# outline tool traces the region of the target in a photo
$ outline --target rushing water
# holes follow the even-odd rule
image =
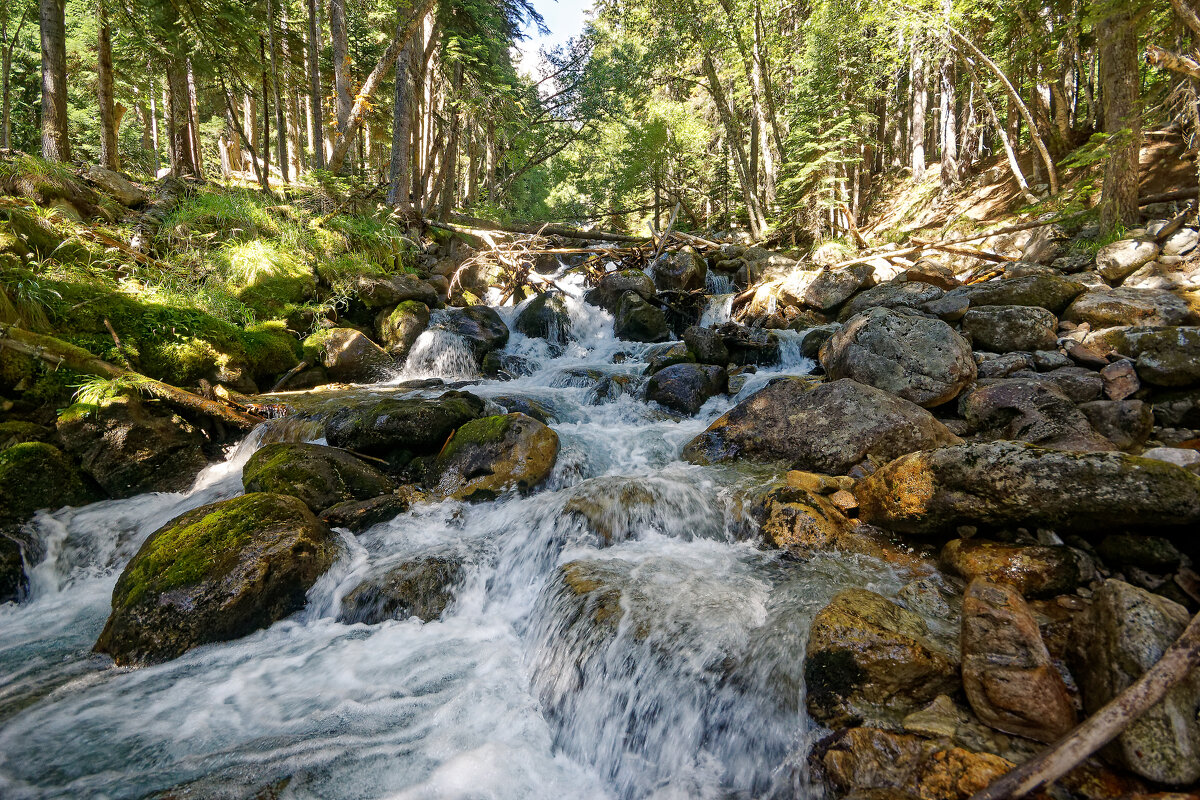
[[[696,418],[681,420],[638,399],[642,371],[653,346],[616,341],[610,316],[578,300],[582,288],[567,277],[572,338],[561,346],[514,333],[504,356],[527,374],[512,381],[480,381],[469,389],[506,409],[519,399],[546,409],[562,445],[550,483],[536,494],[471,505],[451,501],[425,505],[355,536],[343,532],[345,555],[312,590],[305,611],[238,641],[202,647],[164,665],[119,669],[89,651],[107,616],[112,588],[124,564],[154,529],[187,509],[239,494],[241,466],[266,436],[316,439],[319,426],[285,425],[255,432],[184,494],[151,494],[41,515],[31,524],[47,555],[32,573],[29,602],[0,607],[0,797],[141,798],[187,783],[187,797],[247,797],[272,784],[283,798],[704,798],[809,796],[804,764],[812,727],[803,711],[802,651],[812,615],[844,585],[867,585],[891,595],[902,583],[885,565],[844,555],[788,564],[750,542],[738,494],[763,476],[687,465],[677,459],[682,446],[737,399],[713,398]],[[468,564],[453,603],[438,622],[392,621],[370,626],[337,622],[340,599],[366,577],[412,557],[449,552]],[[421,336],[397,382],[417,378],[466,379],[476,371],[461,340],[432,329]],[[781,372],[802,373],[810,366],[787,339],[783,366],[751,376],[743,396]],[[566,563],[601,589],[578,595],[563,579]],[[620,611],[601,619],[595,601]],[[520,309],[500,309],[510,324]],[[352,403],[362,392],[333,400]]]

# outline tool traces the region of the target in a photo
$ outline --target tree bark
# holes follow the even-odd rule
[[[97,72],[97,94],[101,132],[100,162],[103,167],[114,170],[120,169],[117,141],[117,123],[114,99],[114,87],[111,40],[111,32],[105,0],[100,0],[98,7]]]
[[[702,62],[703,69],[708,82],[708,88],[726,132],[727,139],[734,157],[735,166],[749,218],[751,235],[755,238],[761,238],[765,226],[755,190],[750,181],[750,173],[739,127],[733,116],[714,64],[710,56],[706,53]]]
[[[1105,167],[1100,214],[1101,229],[1106,232],[1120,225],[1133,225],[1139,217],[1137,201],[1141,136],[1137,40],[1132,8],[1118,8],[1097,25],[1099,60],[1099,81],[1103,88],[1103,131],[1109,135],[1109,156]]]
[[[0,147],[11,150],[11,68],[13,51],[28,15],[28,8],[24,9],[15,29],[10,36],[9,27],[11,8],[5,8],[3,17],[0,21],[0,74],[2,81],[2,103],[0,103]]]
[[[928,98],[924,56],[921,50],[921,41],[917,38],[911,46],[910,84],[911,88],[910,119],[910,164],[913,182],[920,181],[924,176],[926,167],[925,144],[925,125]]]
[[[188,124],[194,173],[199,178],[203,178],[203,157],[199,130],[198,103],[193,66],[189,56],[186,60],[186,73]]]
[[[346,124],[339,133],[328,162],[328,168],[335,173],[339,172],[351,145],[353,137],[360,124],[380,84],[394,65],[401,48],[417,31],[425,16],[437,0],[419,0],[420,4],[406,23],[399,28],[397,34],[363,84],[351,108]]]
[[[1154,45],[1150,45],[1145,49],[1148,61],[1157,66],[1200,80],[1200,61],[1190,56],[1176,54]]]
[[[317,0],[308,0],[308,58],[310,115],[309,119],[310,135],[313,152],[313,158],[316,169],[323,170],[325,166],[325,157],[323,131],[323,112],[319,62],[318,11]]]
[[[42,126],[42,155],[46,160],[66,162],[71,160],[68,132],[65,31],[65,0],[39,0],[39,11],[41,50]]]
[[[284,183],[289,183],[289,172],[285,115],[280,86],[280,76],[278,66],[278,43],[276,33],[276,13],[274,0],[267,0],[267,36],[269,43],[270,55],[269,59],[272,97],[275,113],[278,159],[280,167],[281,177]]]
[[[349,82],[349,61],[345,12],[345,0],[330,0],[329,12],[334,78],[334,93],[336,128],[336,139],[347,135],[347,127],[352,108],[352,95]],[[340,171],[334,167],[335,172]]]
[[[411,210],[412,158],[412,79],[411,64],[413,48],[411,38],[401,50],[396,63],[392,137],[389,170],[389,185],[386,201],[387,205],[398,208],[406,212]]]
[[[270,113],[269,90],[268,62],[266,57],[264,37],[260,34],[259,36],[262,91],[263,99],[262,119],[263,123],[262,140],[262,149],[264,189],[269,191],[270,167]]]
[[[300,111],[298,93],[293,78],[290,28],[286,2],[282,7],[284,12],[280,18],[280,27],[281,33],[280,44],[283,66],[281,83],[286,96],[284,106],[288,148],[288,160],[291,174],[298,179],[303,169]]]
[[[192,141],[189,122],[190,114],[190,105],[187,81],[186,58],[181,54],[175,52],[167,65],[167,83],[168,97],[167,120],[171,170],[178,177],[190,176],[198,177],[195,167],[195,159],[192,152]]]

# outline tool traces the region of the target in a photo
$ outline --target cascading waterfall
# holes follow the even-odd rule
[[[692,419],[675,419],[631,394],[654,346],[615,340],[610,315],[582,303],[580,279],[567,273],[556,279],[567,288],[572,338],[560,346],[513,332],[505,354],[523,359],[531,374],[506,382],[485,380],[466,388],[504,409],[518,400],[543,407],[562,445],[549,485],[535,494],[470,505],[454,501],[423,505],[356,535],[343,533],[344,555],[311,591],[305,611],[240,640],[199,648],[166,665],[122,670],[89,652],[108,614],[111,591],[122,567],[151,532],[185,510],[241,493],[240,468],[263,440],[320,438],[319,425],[285,419],[263,426],[181,494],[151,494],[38,516],[28,528],[45,551],[25,603],[0,607],[0,796],[7,798],[140,798],[186,784],[200,797],[246,797],[275,784],[286,798],[648,798],[789,797],[811,793],[803,764],[813,730],[803,710],[803,650],[811,617],[838,589],[854,584],[894,593],[902,582],[887,566],[869,559],[825,556],[792,565],[755,546],[741,498],[763,480],[761,472],[696,467],[677,460],[681,447],[738,398],[714,398]],[[340,600],[365,578],[412,558],[446,554],[465,564],[452,603],[438,621],[403,620],[371,625],[338,622]],[[402,376],[464,379],[478,372],[462,339],[432,327],[415,344]],[[799,354],[798,336],[783,333],[783,365],[752,375],[740,397],[782,374],[803,374],[812,365]],[[381,387],[330,398],[335,405],[397,388]],[[520,308],[499,309],[510,326]]]

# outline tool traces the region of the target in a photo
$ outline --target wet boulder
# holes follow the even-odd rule
[[[1114,445],[1093,430],[1087,418],[1057,386],[1045,380],[1012,378],[1000,380],[975,388],[959,399],[959,413],[978,431],[990,438],[1023,441],[1057,449],[1087,452],[1117,449]]]
[[[1054,275],[1031,275],[1029,276],[987,281],[953,289],[950,295],[967,298],[972,309],[987,306],[1030,306],[1039,307],[1058,314],[1086,288],[1082,284]]]
[[[1052,350],[1057,344],[1057,318],[1047,310],[1031,306],[985,306],[968,310],[962,319],[962,331],[970,337],[975,348],[996,352]]]
[[[892,281],[869,288],[853,296],[843,307],[838,319],[843,321],[874,308],[900,309],[904,308],[918,309],[927,303],[940,299],[945,293],[943,289],[924,282],[916,282]]]
[[[395,360],[378,345],[361,332],[351,328],[336,328],[310,336],[305,343],[306,348],[311,349],[320,346],[321,363],[330,379],[337,382],[356,383],[370,383],[390,377],[396,370]]]
[[[320,519],[332,528],[344,528],[355,533],[361,532],[375,525],[395,518],[409,509],[411,505],[421,494],[411,487],[403,487],[409,490],[403,494],[393,493],[380,495],[363,500],[346,500],[325,508],[319,515]]]
[[[1151,668],[1188,625],[1190,613],[1183,607],[1163,597],[1110,578],[1095,593],[1085,621],[1085,633],[1078,637],[1081,652],[1077,671],[1087,713],[1094,713]],[[1200,704],[1200,669],[1193,669],[1185,679],[1170,689],[1162,700],[1129,724],[1103,754],[1148,780],[1171,785],[1185,785],[1200,780],[1200,718],[1196,715]]]
[[[1185,324],[1194,320],[1192,311],[1184,300],[1170,291],[1150,289],[1112,288],[1093,288],[1078,296],[1063,314],[1063,319],[1075,323],[1088,323],[1095,329],[1123,326],[1175,326]]]
[[[585,300],[614,314],[621,298],[627,291],[632,291],[643,298],[653,296],[656,290],[653,280],[641,270],[629,269],[608,273],[603,276],[596,287],[586,293]]]
[[[452,391],[435,398],[385,398],[366,405],[354,405],[341,408],[330,417],[325,427],[325,437],[330,445],[365,454],[393,458],[398,451],[420,456],[436,453],[456,428],[483,414],[484,401],[471,393]]]
[[[626,291],[617,302],[614,313],[614,332],[617,338],[629,341],[644,342],[665,342],[670,336],[670,327],[663,311],[648,302],[636,291]]]
[[[871,281],[873,276],[873,268],[866,264],[858,264],[835,270],[824,270],[815,277],[805,290],[802,297],[803,304],[819,311],[829,311],[844,302]]]
[[[571,319],[564,299],[560,294],[541,293],[528,303],[516,319],[514,326],[517,331],[530,338],[541,338],[554,343],[563,344],[571,338]]]
[[[199,430],[161,404],[144,402],[135,396],[119,396],[97,404],[77,403],[66,409],[58,418],[57,428],[62,446],[110,496],[121,498],[152,491],[173,492],[186,490],[208,462],[204,452],[205,437]]]
[[[528,492],[543,482],[550,476],[557,458],[559,443],[557,434],[547,426],[521,413],[484,417],[464,424],[439,453],[431,468],[434,477],[431,483],[439,495],[464,500],[481,500],[492,499],[510,490]]]
[[[1072,453],[1015,442],[994,442],[982,444],[964,444],[902,455],[859,482],[854,489],[860,503],[860,519],[903,533],[930,534],[953,532],[959,525],[1048,527],[1092,536],[1125,528],[1187,529],[1200,523],[1200,477],[1177,466],[1116,452]]]
[[[22,549],[19,543],[14,539],[0,532],[0,604],[18,601],[28,588],[28,580],[25,570]]]
[[[413,616],[427,623],[439,618],[453,599],[455,586],[461,582],[464,566],[461,559],[446,554],[420,557],[406,561],[380,575],[369,577],[353,589],[343,598],[339,620],[348,623],[376,624],[391,619],[404,620]]]
[[[724,367],[730,363],[730,353],[720,333],[715,328],[692,326],[685,329],[682,337],[687,349],[692,352],[699,363],[715,365]]]
[[[878,307],[852,318],[820,348],[821,364],[832,379],[849,378],[875,387],[924,407],[933,407],[953,399],[976,377],[976,367],[969,342],[940,320]]]
[[[27,442],[0,451],[0,525],[23,523],[40,509],[57,509],[64,506],[81,506],[103,499],[104,495],[57,447],[39,442]]]
[[[940,555],[940,564],[943,569],[960,577],[969,582],[977,578],[1013,586],[1023,597],[1033,598],[1054,596],[1073,592],[1082,582],[1090,569],[1085,568],[1081,554],[1066,546],[1020,545],[1003,543],[974,538],[969,540],[953,539],[944,546]]]
[[[1043,742],[1054,742],[1076,726],[1076,715],[1072,700],[1062,677],[1053,665],[1032,611],[1015,588],[978,577],[969,584],[963,600],[961,639],[963,687],[972,708],[981,721],[998,730]]]
[[[808,712],[817,720],[831,728],[899,717],[922,707],[941,694],[953,692],[958,684],[958,667],[953,657],[933,642],[923,618],[876,593],[856,588],[841,591],[813,618],[805,658]]]
[[[646,400],[658,403],[668,409],[691,416],[696,414],[708,399],[726,391],[727,377],[724,369],[715,365],[682,363],[670,366],[658,371],[649,379],[646,389]]]
[[[354,500],[362,501],[391,493],[397,487],[387,476],[345,450],[316,444],[300,443],[275,443],[266,445],[254,453],[244,467],[242,478],[246,492],[262,492],[297,497],[316,513],[342,502]]]
[[[663,254],[655,261],[651,269],[653,282],[657,289],[664,291],[671,290],[693,291],[706,288],[707,266],[705,259],[690,246],[686,246],[676,251]]]
[[[783,461],[797,469],[841,475],[868,457],[886,462],[904,453],[949,445],[960,440],[923,408],[873,387],[847,379],[818,384],[804,379],[786,378],[771,383],[730,410],[684,448],[682,457],[694,463],[709,464],[739,459],[762,461]]]
[[[96,652],[109,654],[120,665],[150,664],[172,659],[199,645],[239,638],[289,616],[304,606],[307,591],[339,556],[339,540],[299,499],[280,495],[254,493],[199,507],[176,518],[151,535],[127,565],[114,587],[111,614],[95,646]]]
[[[770,366],[779,363],[781,356],[781,349],[778,335],[769,330],[752,328],[732,322],[717,326],[713,329],[720,338],[729,355],[729,362],[739,366]]]
[[[403,363],[416,340],[428,327],[430,320],[430,307],[419,301],[411,300],[402,302],[393,308],[381,310],[376,320],[376,330],[386,352],[398,363]]]
[[[697,358],[685,342],[674,342],[665,344],[647,353],[647,365],[642,375],[650,376],[668,367],[680,364],[692,364],[697,362]]]
[[[453,308],[441,312],[433,318],[432,326],[442,329],[459,336],[466,341],[477,363],[481,363],[489,353],[503,349],[508,342],[510,334],[508,328],[495,310],[487,306],[472,306],[465,308]]]
[[[406,274],[386,277],[368,276],[360,276],[355,286],[359,299],[368,309],[380,309],[394,306],[407,301],[416,301],[433,308],[439,304],[438,291],[430,283],[414,275]]]

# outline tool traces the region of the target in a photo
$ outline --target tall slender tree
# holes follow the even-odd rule
[[[68,132],[65,15],[65,0],[39,0],[39,13],[41,48],[42,128],[42,154],[45,159],[56,161],[70,161],[71,153]]]

